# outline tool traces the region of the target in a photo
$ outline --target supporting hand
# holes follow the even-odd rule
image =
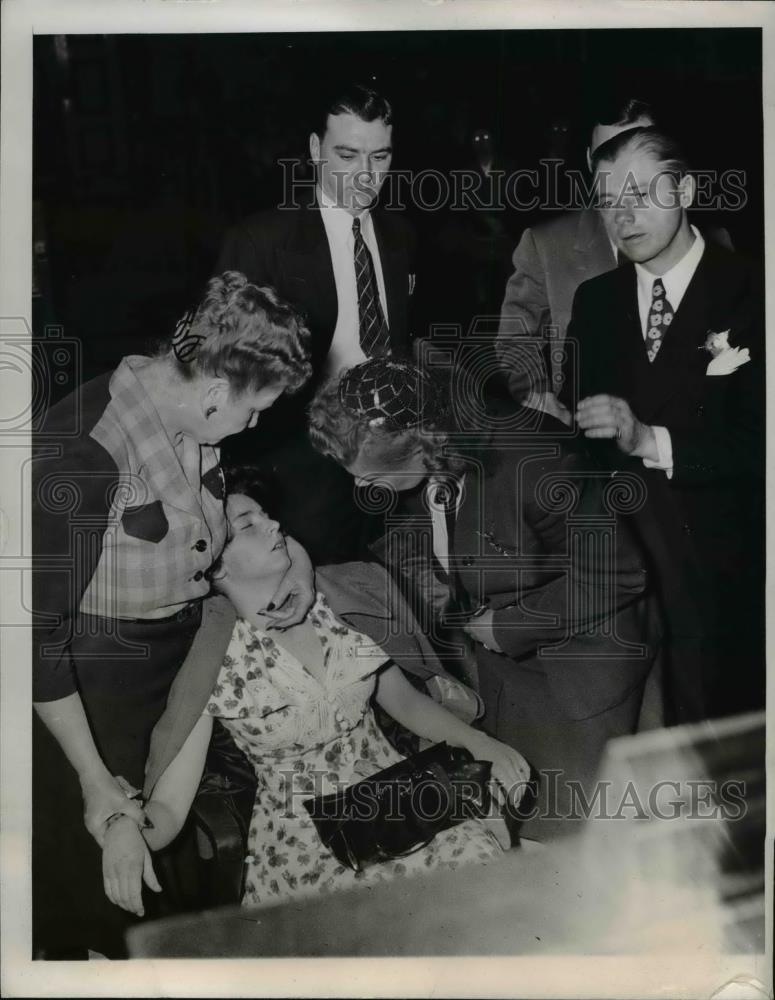
[[[142,827],[148,822],[140,802],[129,798],[117,779],[105,771],[102,775],[81,779],[81,786],[84,803],[84,821],[87,829],[101,847],[104,843],[107,819],[116,814],[122,814],[130,818],[137,827]]]
[[[628,402],[617,397],[601,394],[583,399],[579,402],[576,414],[577,424],[584,432],[586,437],[594,439],[614,439],[619,449],[625,454],[658,461],[658,455],[655,435],[652,427],[641,422],[634,414]]]
[[[291,564],[276,591],[267,609],[258,609],[274,622],[268,627],[281,630],[300,623],[304,620],[315,599],[314,572],[311,562],[304,548],[289,536],[286,540]]]
[[[472,618],[462,627],[465,632],[476,641],[488,649],[501,653],[503,651],[497,642],[494,633],[494,614],[493,609],[489,608],[482,613]]]

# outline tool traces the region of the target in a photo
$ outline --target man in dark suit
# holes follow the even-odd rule
[[[290,192],[291,205],[261,213],[244,220],[227,234],[216,270],[240,270],[258,285],[272,285],[283,298],[305,313],[312,336],[314,377],[304,391],[255,431],[241,435],[224,446],[227,462],[258,462],[270,475],[281,495],[282,527],[302,542],[314,563],[340,562],[363,557],[379,525],[364,513],[353,494],[352,482],[336,464],[314,452],[306,438],[304,409],[322,380],[372,356],[410,354],[409,301],[414,288],[413,236],[402,216],[374,207],[390,166],[392,154],[392,108],[386,99],[374,91],[356,84],[325,102],[319,123],[310,136],[310,153],[315,166],[315,189]]]
[[[613,269],[617,263],[617,256],[600,214],[589,204],[549,219],[525,230],[513,254],[513,271],[506,284],[495,348],[501,367],[507,375],[512,395],[521,402],[546,411],[569,423],[570,416],[557,402],[562,390],[562,362],[547,349],[546,341],[561,344],[565,338],[575,291],[583,282]],[[588,166],[595,149],[621,131],[656,124],[655,112],[650,104],[633,97],[607,105],[599,104],[590,117],[589,142],[586,152]],[[729,234],[723,228],[702,226],[705,236],[732,250]]]
[[[600,209],[609,239],[632,263],[582,284],[576,294],[568,336],[577,340],[579,353],[577,422],[587,437],[600,441],[603,458],[614,471],[623,467],[640,472],[646,499],[634,519],[651,560],[668,629],[667,721],[689,721],[763,706],[763,310],[757,275],[740,257],[705,240],[686,218],[695,186],[678,144],[654,127],[619,133],[595,150],[593,165],[599,185]]]

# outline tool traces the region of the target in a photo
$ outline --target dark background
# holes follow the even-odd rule
[[[608,30],[401,32],[214,35],[36,36],[34,57],[34,258],[33,321],[37,335],[50,323],[83,342],[86,377],[113,367],[124,353],[141,352],[195,299],[212,269],[225,228],[245,214],[277,203],[281,192],[278,157],[306,157],[315,97],[332,74],[370,82],[389,96],[395,106],[394,169],[449,169],[469,164],[470,132],[480,126],[494,130],[504,163],[517,168],[531,168],[543,155],[564,155],[568,166],[583,167],[588,109],[613,96],[640,96],[655,103],[663,123],[683,139],[694,167],[747,171],[746,208],[712,220],[727,227],[738,250],[756,258],[763,256],[761,33],[759,29]],[[421,237],[418,276],[440,270],[449,231],[449,215],[410,209]],[[455,319],[453,299],[444,299],[445,282],[431,282],[430,318]],[[510,249],[536,214],[510,213],[501,240]]]

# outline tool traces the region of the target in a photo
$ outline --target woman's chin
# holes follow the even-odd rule
[[[283,548],[272,552],[273,560],[273,567],[284,572],[291,567],[291,559],[286,548],[284,546]]]

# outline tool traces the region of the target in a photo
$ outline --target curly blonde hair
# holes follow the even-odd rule
[[[233,392],[257,391],[269,385],[282,385],[287,392],[297,392],[313,374],[310,359],[310,333],[301,314],[269,287],[259,287],[249,282],[245,275],[237,271],[228,271],[210,280],[204,297],[194,312],[190,313],[179,322],[171,342],[162,349],[172,357],[179,375],[187,380],[202,375],[227,379]]]

